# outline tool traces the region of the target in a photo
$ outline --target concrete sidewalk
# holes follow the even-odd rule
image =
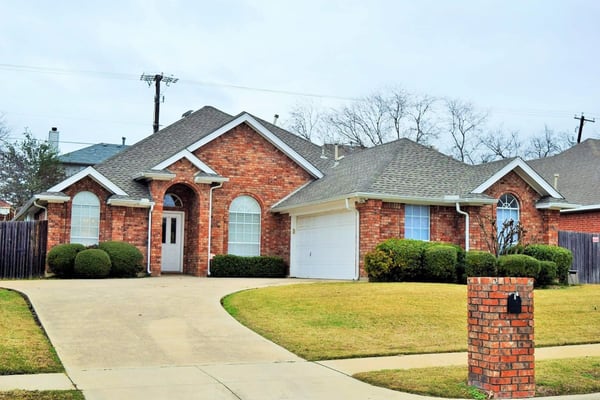
[[[421,400],[434,398],[392,391],[372,386],[349,377],[353,370],[395,368],[466,363],[466,356],[462,353],[316,362],[306,361],[244,327],[231,317],[220,305],[220,299],[229,293],[250,288],[306,282],[302,280],[280,279],[217,279],[172,276],[159,278],[111,280],[58,280],[2,281],[0,286],[19,290],[27,295],[66,369],[67,374],[0,377],[0,390],[19,387],[25,389],[67,389],[75,387],[83,392],[87,400],[167,400],[177,399],[254,400],[321,400],[342,398],[346,400]],[[567,396],[560,399],[581,400],[600,399],[600,394],[579,396]],[[595,345],[582,351],[588,356],[600,346]],[[560,355],[565,353],[560,349],[539,349]],[[577,356],[574,348],[568,348],[568,356]]]

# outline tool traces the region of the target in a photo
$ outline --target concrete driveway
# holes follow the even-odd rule
[[[367,385],[319,364],[306,361],[265,339],[239,324],[221,308],[220,299],[226,294],[249,288],[303,282],[298,280],[196,278],[185,276],[168,276],[158,278],[111,280],[66,280],[2,281],[0,286],[19,290],[29,297],[74,384],[84,392],[87,400],[220,399],[234,400],[305,399],[425,399],[425,397],[395,392]]]

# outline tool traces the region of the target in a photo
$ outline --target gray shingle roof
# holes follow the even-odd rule
[[[100,143],[89,146],[85,148],[68,153],[59,156],[61,163],[68,164],[86,165],[87,166],[94,165],[102,162],[124,150],[130,146],[119,144],[114,144]]]
[[[596,139],[588,139],[559,154],[554,156],[528,161],[528,164],[548,182],[553,182],[555,173],[559,173],[558,185],[558,189],[568,202],[583,205],[593,205],[600,204],[600,140]]]

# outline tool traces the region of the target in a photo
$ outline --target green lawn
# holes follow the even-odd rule
[[[467,386],[468,367],[459,367],[448,367],[426,368],[403,370],[387,370],[361,373],[354,375],[354,377],[371,384],[399,391],[423,395],[451,398],[474,398],[476,390]],[[536,361],[536,396],[549,396],[600,392],[600,357],[587,357],[581,358],[554,360]]]
[[[33,316],[27,303],[21,295],[13,291],[0,289],[0,375],[48,373],[65,371],[54,349]],[[79,391],[12,391],[0,392],[0,400],[84,400],[83,394]]]
[[[291,285],[244,291],[225,297],[222,304],[236,319],[253,330],[304,358],[311,360],[402,354],[459,351],[466,351],[466,285],[415,283],[382,283],[346,282]],[[600,285],[589,285],[535,291],[535,334],[537,346],[600,342]]]

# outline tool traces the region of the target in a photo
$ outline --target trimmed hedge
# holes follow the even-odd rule
[[[517,277],[531,277],[536,278],[541,270],[540,261],[530,256],[522,254],[513,254],[511,255],[505,255],[498,257],[498,276]]]
[[[109,255],[111,264],[110,276],[115,277],[136,277],[138,273],[143,271],[143,255],[137,247],[126,242],[116,241],[110,241],[106,242],[101,242],[98,247],[100,249],[105,251]]]
[[[526,246],[523,253],[542,261],[552,261],[556,263],[557,269],[557,277],[560,283],[567,284],[568,280],[569,270],[571,269],[573,261],[573,256],[571,251],[563,247],[540,244],[534,244]]]
[[[556,282],[557,276],[557,264],[552,261],[540,261],[540,271],[537,276],[535,282],[535,286],[546,286],[551,285]]]
[[[454,282],[456,275],[456,268],[458,256],[458,253],[455,247],[448,245],[440,245],[427,246],[424,251],[423,260],[423,268],[425,280],[430,280],[436,282]]]
[[[76,277],[85,278],[105,278],[109,275],[111,267],[111,263],[109,255],[104,250],[98,249],[86,249],[78,253],[75,259],[74,272]]]
[[[246,257],[231,255],[215,255],[211,261],[210,276],[217,277],[285,277],[287,272],[287,268],[283,259],[279,257],[269,256],[264,256]]]
[[[389,254],[382,250],[376,249],[365,255],[365,270],[368,275],[370,280],[375,281],[387,281],[390,274],[390,268],[392,267],[393,261]]]
[[[497,276],[497,260],[495,256],[489,252],[472,250],[467,252],[466,251],[465,262],[465,273],[466,277],[492,276]]]
[[[73,278],[75,261],[77,254],[81,251],[85,250],[85,246],[77,243],[70,243],[68,244],[60,244],[53,247],[47,254],[47,262],[51,272],[55,274],[57,277],[64,278]]]

